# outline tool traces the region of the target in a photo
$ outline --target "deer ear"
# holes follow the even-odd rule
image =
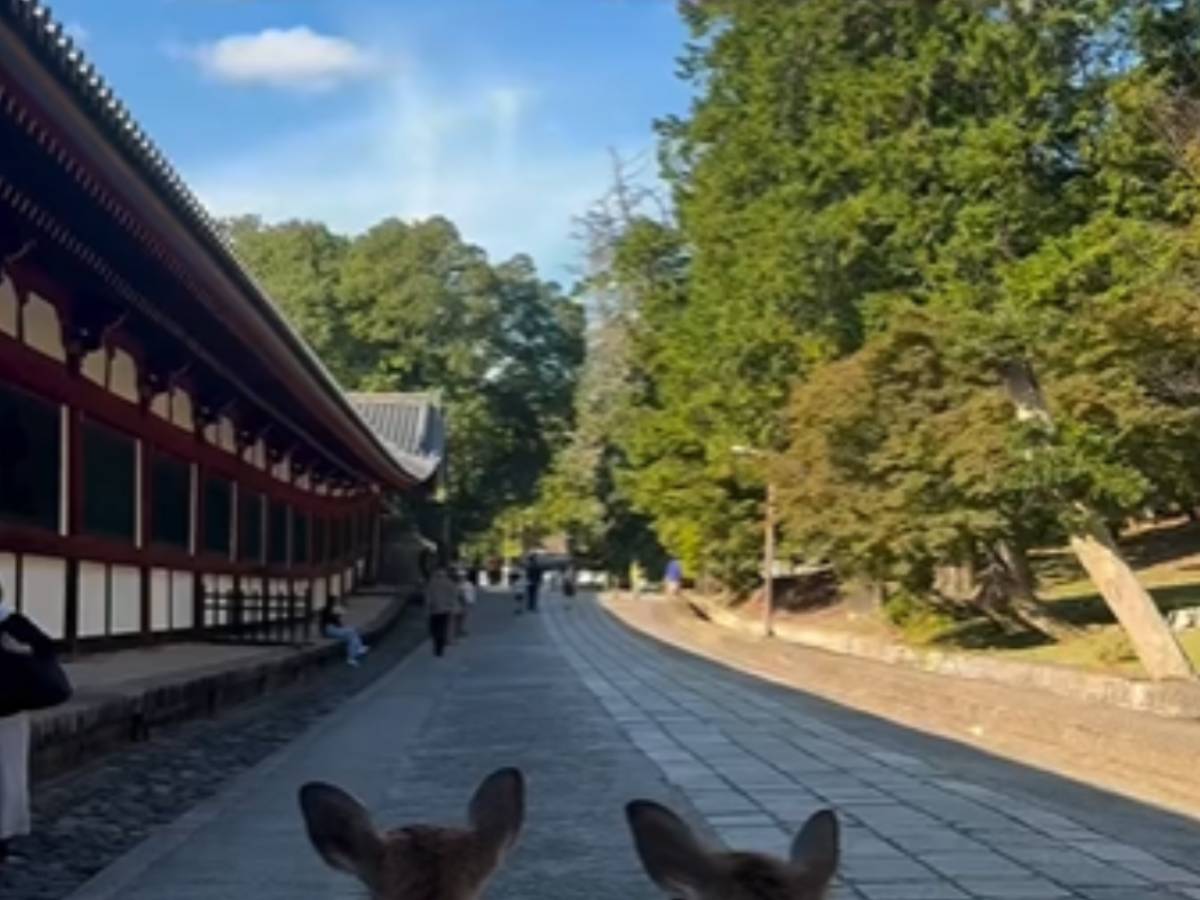
[[[309,838],[316,850],[329,866],[357,876],[369,886],[376,883],[383,856],[383,841],[362,804],[344,791],[331,785],[320,783],[309,783],[300,789],[299,799]]]
[[[840,830],[836,815],[831,810],[823,810],[811,816],[793,840],[790,853],[791,862],[802,870],[804,875],[821,884],[827,883],[836,872],[840,853]]]
[[[470,802],[469,809],[469,820],[472,828],[501,853],[506,852],[515,842],[520,833],[523,824],[525,803],[525,787],[523,774],[517,768],[505,768],[492,773],[478,787]]]
[[[709,851],[702,846],[689,826],[673,812],[665,807],[647,800],[636,800],[627,805],[626,814],[638,855],[647,874],[661,889],[673,894],[696,896],[717,877],[716,867]]]

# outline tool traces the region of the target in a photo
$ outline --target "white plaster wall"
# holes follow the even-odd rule
[[[34,349],[54,359],[65,362],[66,356],[59,317],[56,308],[48,301],[31,291],[23,310],[24,330],[25,343]]]
[[[139,400],[137,387],[138,373],[136,361],[128,352],[118,347],[113,352],[110,362],[108,388],[114,394],[129,402],[135,403]]]
[[[126,566],[113,566],[111,575],[112,597],[112,617],[111,626],[113,635],[123,635],[137,633],[141,628],[141,595],[140,591],[141,575],[139,568]]]
[[[223,449],[231,453],[236,454],[236,432],[233,422],[227,417],[221,417],[218,423],[218,445]]]
[[[78,634],[79,638],[101,637],[106,634],[106,613],[107,591],[106,566],[100,563],[84,561],[80,563],[79,570],[78,599],[79,605]]]
[[[22,591],[24,612],[38,624],[51,638],[60,639],[65,636],[66,614],[65,598],[66,584],[66,563],[62,559],[25,554],[22,563]]]
[[[172,573],[171,600],[172,609],[171,620],[171,626],[174,631],[193,628],[193,606],[194,584],[192,572],[176,571]]]
[[[171,418],[171,399],[169,393],[164,393],[156,394],[152,399],[150,405],[150,411],[156,416],[169,422]]]
[[[181,388],[175,388],[171,394],[171,420],[175,425],[188,432],[194,431],[194,418],[193,407],[190,395]]]
[[[166,632],[171,629],[171,592],[172,584],[169,570],[155,568],[151,570],[150,597],[150,626],[152,631],[156,633]]]
[[[101,387],[105,387],[108,379],[108,354],[106,348],[101,348],[86,355],[81,362],[81,372],[89,380]]]
[[[324,605],[326,601],[326,586],[324,578],[318,578],[313,580],[313,601],[314,609],[321,609]]]
[[[15,290],[10,279],[0,276],[0,333],[15,337],[17,333],[18,311],[18,303]]]

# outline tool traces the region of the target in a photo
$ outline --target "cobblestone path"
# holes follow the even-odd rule
[[[34,835],[14,843],[14,858],[0,870],[0,900],[60,900],[160,827],[175,820],[199,802],[218,793],[232,776],[249,769],[305,732],[314,723],[391,670],[424,636],[423,618],[414,610],[402,619],[357,670],[335,666],[268,698],[231,710],[214,719],[196,721],[153,734],[152,740],[104,757],[83,770],[33,787]]]
[[[742,847],[781,851],[795,825],[820,806],[836,806],[845,826],[845,863],[836,898],[939,900],[943,898],[1089,898],[1093,900],[1193,900],[1200,897],[1200,826],[1195,822],[1103,794],[720,668],[632,635],[585,599],[568,609],[551,596],[542,615],[514,617],[506,600],[484,597],[470,638],[437,661],[423,648],[291,744],[145,843],[73,895],[73,900],[216,900],[235,896],[271,900],[363,896],[353,882],[319,864],[302,834],[294,797],[299,784],[313,778],[339,782],[364,799],[386,825],[420,819],[459,818],[468,793],[483,774],[502,765],[521,765],[529,779],[528,827],[520,845],[487,894],[495,900],[656,898],[657,894],[638,869],[625,829],[621,806],[634,795],[671,803],[712,838]]]

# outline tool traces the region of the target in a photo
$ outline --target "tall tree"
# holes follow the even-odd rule
[[[554,284],[540,279],[530,259],[522,256],[494,266],[481,249],[464,242],[454,226],[442,217],[414,222],[387,219],[353,239],[337,236],[321,225],[300,222],[268,227],[252,216],[231,221],[227,227],[239,253],[346,388],[383,391],[434,391],[443,399],[450,425],[449,505],[456,540],[486,528],[505,506],[531,502],[539,475],[570,424],[573,387],[582,356],[583,310]]]

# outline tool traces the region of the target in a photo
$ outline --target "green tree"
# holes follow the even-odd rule
[[[486,529],[503,508],[533,500],[537,479],[570,423],[572,392],[582,356],[583,311],[554,284],[540,279],[530,259],[521,256],[494,266],[481,249],[464,242],[453,225],[441,217],[413,223],[387,219],[353,239],[336,236],[320,225],[299,222],[269,227],[252,216],[231,221],[226,227],[240,255],[347,389],[381,391],[433,391],[440,396],[448,417],[450,451],[448,504],[455,540]]]
[[[261,282],[268,295],[280,303],[282,311],[339,380],[348,383],[351,364],[339,302],[340,273],[351,242],[320,223],[293,221],[269,226],[256,216],[243,216],[226,221],[224,227],[240,258]]]

